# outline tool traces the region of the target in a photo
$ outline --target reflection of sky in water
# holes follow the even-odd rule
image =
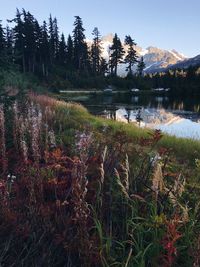
[[[193,114],[189,112],[180,112],[174,111],[175,113],[170,112],[163,109],[143,108],[141,110],[141,119],[140,127],[146,127],[154,129],[159,129],[166,133],[180,137],[184,137],[196,139],[200,139],[200,120],[196,118],[194,119],[197,121],[193,121],[183,116],[188,116],[192,119]],[[127,110],[123,108],[116,110],[116,120],[127,122],[128,121],[133,123],[137,123],[136,118],[138,111],[136,110],[132,110],[127,112]]]

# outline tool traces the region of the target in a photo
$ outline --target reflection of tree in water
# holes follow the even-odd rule
[[[137,121],[139,125],[139,127],[142,120],[143,120],[141,116],[141,107],[140,109],[139,107],[138,112],[136,116],[136,121]]]
[[[114,120],[116,120],[116,109],[112,109],[111,111],[110,109],[110,118]]]
[[[131,111],[131,109],[126,108],[127,115],[126,116],[127,122],[130,123]]]
[[[113,103],[113,99],[112,95],[104,95],[103,98],[103,104],[112,104]]]

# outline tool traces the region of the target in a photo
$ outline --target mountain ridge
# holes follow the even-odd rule
[[[167,68],[172,65],[179,63],[188,59],[186,56],[174,49],[170,50],[163,49],[153,46],[149,46],[146,48],[142,48],[141,46],[137,45],[136,44],[135,49],[137,52],[138,58],[140,58],[143,56],[146,67],[144,71],[148,73],[149,72],[153,72]],[[109,48],[112,44],[112,42],[114,35],[110,33],[102,37],[101,45],[102,49],[102,55],[108,62],[109,58]],[[120,63],[118,69],[118,75],[121,76],[125,76],[127,72],[125,71],[126,67],[126,64],[122,63]],[[125,51],[125,55],[127,53],[128,47],[122,43]],[[87,40],[87,44],[91,45],[92,41],[91,40]],[[133,71],[136,71],[136,66],[134,66]]]

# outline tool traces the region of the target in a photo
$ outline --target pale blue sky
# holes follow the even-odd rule
[[[86,36],[91,39],[91,33],[94,27],[98,27],[102,35],[116,32],[123,40],[125,35],[130,34],[140,46],[144,48],[151,46],[156,46],[165,49],[174,49],[190,57],[200,54],[200,0],[111,0],[34,0],[0,0],[2,2],[0,10],[0,20],[3,20],[4,26],[7,18],[11,19],[15,16],[16,8],[24,8],[29,11],[41,22],[45,19],[48,19],[50,13],[58,18],[58,24],[60,31],[67,35],[73,30],[74,15],[79,15],[83,20],[83,25],[86,30]]]

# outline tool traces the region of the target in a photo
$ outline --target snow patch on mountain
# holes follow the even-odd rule
[[[138,59],[140,59],[143,55],[145,65],[146,65],[145,71],[148,72],[154,72],[178,63],[183,61],[187,59],[187,57],[173,49],[174,50],[166,50],[162,49],[152,46],[147,47],[146,49],[137,45],[136,44],[135,49],[137,51]],[[112,44],[113,39],[114,35],[110,33],[110,34],[107,35],[102,37],[101,45],[102,51],[102,57],[106,59],[108,61],[110,56],[110,52],[109,49]],[[122,63],[123,64],[119,64],[118,69],[118,75],[123,76],[127,75],[126,68],[127,65]],[[128,50],[128,46],[124,44],[123,45],[123,40],[122,42],[125,52],[125,56]],[[87,40],[88,45],[91,46],[92,42],[91,40]],[[136,69],[136,66],[134,66],[133,71],[137,70]]]

